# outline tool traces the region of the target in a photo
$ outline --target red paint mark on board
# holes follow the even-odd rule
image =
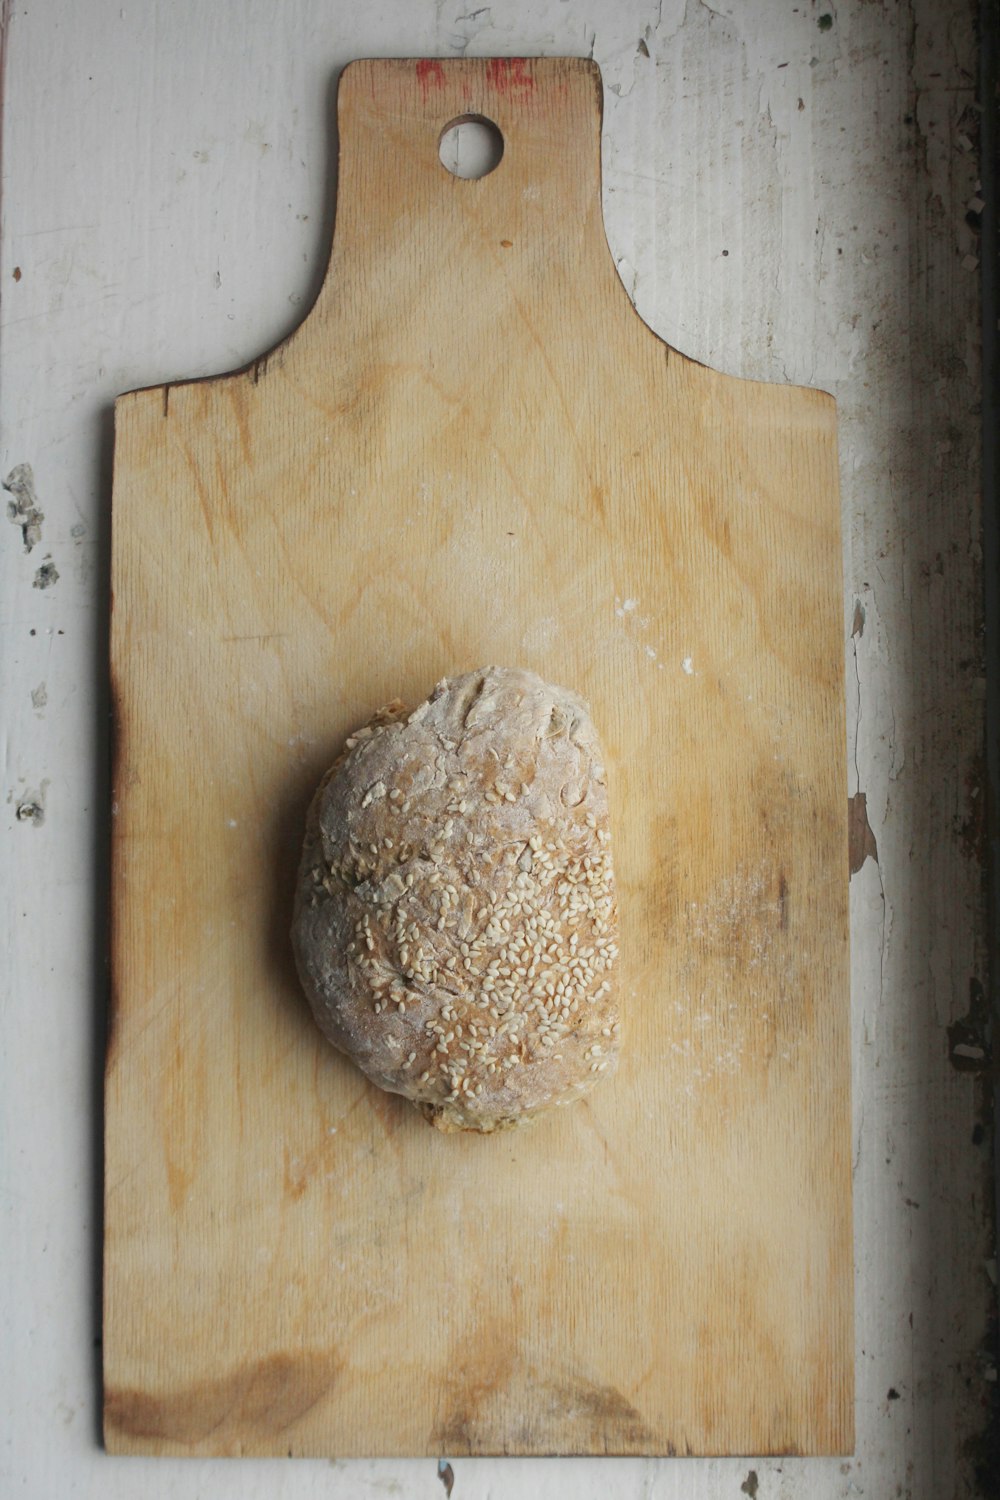
[[[528,67],[526,58],[520,57],[513,58],[494,58],[488,62],[487,77],[490,84],[500,95],[517,94],[526,94],[534,89],[535,81]]]
[[[416,75],[421,87],[424,99],[426,100],[431,89],[443,89],[445,85],[444,71],[440,62],[434,59],[422,59],[416,62]]]

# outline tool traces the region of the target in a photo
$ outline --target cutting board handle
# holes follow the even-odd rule
[[[366,59],[349,64],[341,76],[338,95],[339,161],[335,233],[328,271],[314,310],[292,338],[296,357],[306,357],[334,337],[345,298],[359,301],[367,305],[371,356],[378,359],[389,278],[396,308],[405,288],[417,346],[426,349],[443,336],[441,306],[448,306],[460,328],[464,297],[483,299],[484,288],[512,288],[521,304],[573,296],[579,307],[613,299],[639,325],[615,269],[605,235],[601,201],[602,82],[598,65],[584,58]],[[452,123],[470,117],[492,121],[503,137],[503,154],[496,168],[478,179],[458,178],[440,159],[440,139]],[[398,350],[398,311],[391,339]]]

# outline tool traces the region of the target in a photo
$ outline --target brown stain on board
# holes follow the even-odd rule
[[[510,1453],[539,1452],[537,1429],[553,1417],[564,1434],[558,1447],[559,1454],[627,1454],[648,1451],[658,1443],[656,1437],[636,1407],[615,1387],[576,1376],[547,1382],[530,1377],[516,1389],[512,1389],[513,1364],[509,1361],[495,1379],[484,1370],[433,1432],[432,1443],[451,1452],[471,1456],[487,1455],[499,1451],[493,1435],[496,1413],[489,1410],[489,1399],[516,1408],[520,1418],[508,1425]],[[666,1451],[673,1455],[678,1451],[673,1443],[666,1443]]]
[[[510,1433],[510,1452],[537,1452],[539,1430],[544,1431],[552,1419],[566,1434],[559,1452],[618,1453],[650,1451],[657,1438],[634,1405],[613,1385],[597,1382],[567,1370],[554,1379],[546,1379],[524,1361],[517,1315],[518,1298],[513,1299],[513,1314],[491,1318],[457,1340],[450,1351],[447,1382],[442,1395],[442,1414],[431,1434],[431,1446],[450,1453],[483,1454],[497,1452],[498,1409],[517,1411],[518,1419],[501,1423]]]
[[[502,1401],[515,1376],[520,1358],[516,1330],[509,1319],[499,1318],[489,1323],[484,1322],[456,1342],[449,1357],[447,1381],[442,1396],[443,1414],[433,1428],[432,1442],[438,1449],[469,1454],[483,1451],[494,1425],[488,1411],[493,1399]]]
[[[158,1394],[130,1389],[106,1389],[104,1407],[105,1438],[111,1451],[115,1450],[114,1436],[167,1441],[192,1446],[213,1438],[213,1452],[223,1443],[237,1449],[245,1442],[252,1444],[261,1432],[285,1432],[309,1412],[333,1388],[343,1363],[335,1350],[273,1354],[239,1367],[221,1378],[201,1380],[179,1389]]]
[[[635,1406],[614,1386],[595,1383],[579,1379],[548,1384],[543,1387],[545,1398],[580,1431],[576,1441],[579,1451],[591,1453],[643,1450],[654,1441],[653,1434]]]
[[[293,1156],[286,1144],[283,1150],[283,1186],[285,1197],[296,1202],[305,1192],[309,1179],[309,1172],[306,1164],[301,1157]]]

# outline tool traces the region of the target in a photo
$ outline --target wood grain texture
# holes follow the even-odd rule
[[[105,1439],[117,1453],[833,1453],[851,1448],[853,1416],[844,689],[835,407],[825,394],[725,378],[671,351],[635,316],[613,267],[600,218],[600,76],[586,61],[357,62],[341,77],[338,217],[329,274],[311,316],[275,353],[239,374],[122,396],[115,421],[112,656],[117,724],[113,896],[114,1014],[106,1082]],[[439,676],[491,661],[524,665],[587,696],[609,753],[628,1026],[619,1076],[587,1102],[511,1139],[440,1139],[400,1100],[379,1094],[317,1035],[297,987],[286,933],[307,799],[349,730],[395,694],[416,701]],[[494,118],[507,143],[500,167],[477,183],[452,178],[437,160],[441,127],[466,112]]]

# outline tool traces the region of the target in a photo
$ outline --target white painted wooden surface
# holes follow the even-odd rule
[[[44,521],[32,552],[2,516],[4,858],[0,866],[6,955],[0,1175],[4,1275],[0,1292],[0,1490],[31,1497],[207,1496],[444,1495],[433,1463],[109,1461],[97,1446],[97,1127],[107,704],[103,682],[111,399],[121,389],[236,366],[273,344],[303,316],[322,272],[332,221],[332,91],[337,70],[355,55],[594,53],[605,76],[605,215],[611,250],[644,318],[676,347],[725,371],[823,385],[840,401],[851,793],[864,792],[877,851],[852,879],[857,1238],[858,1450],[854,1460],[456,1461],[454,1500],[524,1496],[733,1497],[763,1498],[973,1494],[965,1442],[983,1427],[996,1375],[983,1344],[991,1296],[986,1147],[971,1144],[981,1105],[976,1015],[960,1028],[983,970],[976,826],[983,685],[978,643],[977,245],[964,217],[977,192],[971,0],[787,5],[784,0],[518,0],[479,7],[454,0],[199,5],[190,0],[3,5],[5,72],[0,290],[0,478],[29,463]]]

